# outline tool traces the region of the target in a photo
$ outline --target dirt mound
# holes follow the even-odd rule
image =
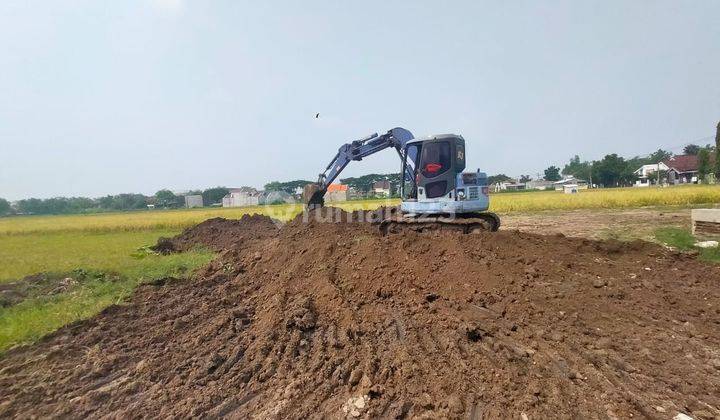
[[[204,246],[217,251],[233,248],[247,241],[270,238],[277,234],[280,223],[266,216],[255,214],[253,215],[244,215],[239,219],[232,219],[217,218],[209,219],[195,226],[186,229],[181,234],[171,238],[160,238],[155,246],[150,248],[155,251],[165,254],[186,251],[197,246]]]
[[[652,245],[615,243],[505,231],[467,235],[444,233],[380,236],[374,226],[352,222],[326,223],[296,220],[264,240],[231,247],[189,281],[165,281],[141,287],[128,305],[111,307],[93,319],[66,327],[32,346],[9,351],[0,362],[0,416],[124,417],[353,418],[540,418],[670,418],[680,411],[701,419],[720,415],[720,289],[720,269]]]

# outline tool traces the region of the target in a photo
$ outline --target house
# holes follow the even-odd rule
[[[188,208],[192,208],[203,207],[204,205],[203,199],[202,195],[185,195],[184,197],[185,207]]]
[[[229,189],[229,193],[222,200],[222,207],[237,207],[257,205],[260,204],[261,193],[253,187],[242,187],[240,188],[233,188]]]
[[[291,204],[296,202],[295,194],[291,194],[285,191],[280,191],[272,190],[270,191],[259,192],[259,204],[269,205],[276,204]]]
[[[368,193],[363,191],[360,191],[353,187],[349,186],[348,185],[347,198],[350,199],[364,199],[368,197]]]
[[[390,182],[386,179],[387,180],[377,181],[373,183],[372,188],[373,194],[377,197],[390,197],[391,193],[391,186]]]
[[[348,186],[341,184],[330,184],[327,188],[325,196],[325,200],[330,202],[333,201],[347,201],[348,197]]]
[[[693,183],[695,184],[699,182],[699,157],[696,155],[679,155],[668,158],[661,162],[668,167],[667,174],[667,180],[669,184],[684,184]],[[714,154],[711,153],[709,163],[711,168],[714,162]]]
[[[505,186],[505,190],[510,191],[526,190],[526,184],[524,183],[514,182],[516,183],[507,183]]]
[[[510,179],[512,180],[497,182],[493,184],[492,185],[492,190],[495,192],[499,192],[508,190],[517,189],[517,185],[519,185],[519,183],[515,180]]]
[[[579,189],[577,184],[564,184],[563,187],[563,192],[566,194],[577,194],[579,190]]]
[[[642,166],[633,173],[638,177],[634,185],[636,187],[645,187],[657,184],[659,177],[658,171],[668,171],[669,167],[663,162],[655,164],[647,164]],[[661,183],[664,179],[660,179]]]
[[[554,186],[552,181],[548,181],[543,179],[539,179],[537,180],[532,180],[525,183],[525,189],[544,190],[548,188],[553,188]]]
[[[572,175],[561,180],[553,182],[553,186],[556,191],[564,191],[566,185],[574,185],[575,190],[588,189],[588,182],[584,180],[576,179]]]

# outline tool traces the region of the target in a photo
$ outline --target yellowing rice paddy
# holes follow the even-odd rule
[[[67,232],[76,231],[93,232],[128,231],[184,228],[213,217],[238,218],[245,214],[264,214],[282,221],[287,221],[303,210],[301,204],[287,204],[283,205],[258,206],[235,208],[213,208],[170,210],[153,210],[118,213],[107,213],[83,215],[37,216],[28,216],[0,218],[0,235],[9,235],[42,232]],[[491,210],[498,213],[527,212],[549,210],[632,208],[650,206],[688,206],[706,204],[712,205],[720,203],[720,186],[694,185],[660,188],[627,188],[583,190],[576,194],[565,194],[553,191],[509,193],[495,194],[491,195]],[[399,199],[383,200],[351,201],[330,204],[347,210],[374,209],[383,205],[398,205]]]

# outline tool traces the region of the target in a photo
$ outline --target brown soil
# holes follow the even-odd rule
[[[155,246],[150,248],[155,251],[164,254],[187,251],[195,247],[206,247],[216,251],[219,251],[257,240],[267,239],[276,235],[278,231],[279,223],[265,216],[247,214],[236,220],[216,218],[206,220],[193,227],[185,229],[182,233],[172,238],[160,238]]]
[[[441,233],[380,236],[375,226],[361,223],[304,223],[298,218],[277,232],[267,229],[272,220],[255,217],[236,235],[214,232],[211,240],[191,230],[182,235],[224,252],[190,281],[162,281],[140,287],[128,305],[110,307],[95,318],[63,328],[35,345],[9,350],[0,361],[0,417],[111,417],[356,418],[590,418],[673,418],[679,411],[700,419],[720,416],[720,268],[645,242],[621,243],[506,231],[468,235]]]
[[[654,240],[654,232],[656,228],[665,227],[690,228],[690,209],[684,208],[639,208],[637,209],[593,209],[562,211],[548,211],[528,213],[515,213],[502,216],[503,228],[541,234],[556,233],[562,233],[567,236],[591,238],[596,239],[609,239],[609,238]]]

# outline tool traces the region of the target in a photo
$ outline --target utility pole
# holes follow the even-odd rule
[[[719,121],[716,129],[715,146],[715,184],[720,183],[720,123]]]

